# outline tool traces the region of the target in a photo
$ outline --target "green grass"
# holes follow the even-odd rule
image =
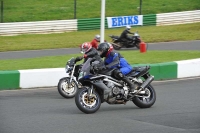
[[[58,20],[63,20],[74,19],[74,0],[58,0],[60,1],[50,0],[4,0],[4,17],[3,15],[4,22],[16,22],[35,21]],[[30,35],[8,36],[0,36],[0,52],[5,51],[31,50],[76,47],[86,41],[91,41],[95,34],[100,34],[100,30],[89,30],[87,31],[71,32],[56,34],[34,34]],[[153,42],[185,41],[190,40],[200,40],[200,23],[196,23],[192,24],[188,24],[169,26],[155,27],[157,26],[151,26],[133,27],[131,31],[138,31],[144,41],[148,43]],[[200,58],[200,51],[149,51],[146,53],[140,53],[137,51],[121,51],[122,55],[128,60],[130,64],[148,64],[166,62],[196,58]],[[80,54],[73,54],[75,55],[55,56],[50,56],[46,57],[22,59],[4,60],[0,60],[0,70],[21,70],[25,69],[48,68],[56,68],[65,66],[66,61],[72,57],[80,56]],[[182,11],[195,10],[200,10],[200,0],[174,0],[176,1],[168,0],[143,0],[142,7],[142,14],[156,14],[161,13]],[[139,0],[128,1],[124,0],[111,0],[106,2],[106,16],[114,16],[137,15],[139,14]],[[101,1],[97,0],[77,0],[77,18],[100,18]],[[105,40],[110,41],[109,34],[118,35],[122,32],[123,28],[118,28],[114,29],[105,29]]]
[[[138,51],[121,51],[120,53],[125,57],[130,64],[149,64],[158,63],[175,61],[182,60],[197,58],[200,58],[200,51],[148,51],[145,53],[141,53]],[[54,56],[43,57],[35,58],[22,59],[4,60],[0,60],[0,64],[4,64],[2,65],[0,65],[0,70],[19,70],[30,69],[49,68],[64,68],[67,61],[68,60],[72,57],[76,57],[82,55],[80,54],[71,54],[73,55]]]
[[[28,50],[49,49],[61,48],[76,47],[83,43],[83,42],[90,41],[93,39],[95,34],[100,34],[100,30],[89,30],[85,31],[71,32],[52,34],[34,34],[28,35],[28,34],[16,36],[0,36],[0,52],[5,51],[11,51]],[[134,27],[130,30],[133,31],[131,32],[138,31],[143,41],[148,42],[146,43],[155,42],[160,42],[179,41],[196,40],[200,40],[200,23],[195,23],[191,24],[187,24],[168,26],[150,26]],[[107,36],[111,34],[116,35],[120,35],[124,28],[116,28],[114,29],[105,29],[105,38],[108,42],[112,40]]]
[[[58,20],[74,19],[74,0],[4,0],[4,22],[14,22],[35,21]],[[200,10],[200,1],[198,0],[142,0],[142,14],[153,14],[171,12],[183,11],[194,10]],[[138,9],[140,0],[106,0],[106,16],[116,16],[135,15],[140,14]],[[99,18],[101,13],[100,14],[101,8],[101,0],[76,0],[77,2],[76,18],[80,19],[81,18]]]

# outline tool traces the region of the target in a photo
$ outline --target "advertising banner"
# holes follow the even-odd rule
[[[108,28],[123,27],[128,25],[130,26],[139,25],[143,25],[143,15],[139,15],[135,16],[125,16],[111,17],[107,17],[108,27]]]

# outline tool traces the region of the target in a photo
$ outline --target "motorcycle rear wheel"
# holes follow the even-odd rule
[[[76,105],[79,109],[80,110],[85,113],[88,114],[94,113],[100,108],[101,104],[101,100],[99,94],[95,91],[93,91],[93,96],[92,94],[91,99],[88,95],[88,89],[86,88],[81,88],[81,90],[80,88],[75,96],[75,101]]]
[[[137,107],[142,108],[149,108],[155,103],[156,99],[156,93],[153,87],[154,86],[149,85],[145,88],[148,93],[148,96],[140,97],[135,96],[132,101],[133,101],[133,102]]]
[[[118,42],[116,43],[111,43],[114,49],[116,50],[120,50],[122,48],[120,43]]]
[[[77,92],[78,88],[78,87],[75,81],[73,79],[69,85],[70,79],[71,78],[67,77],[62,79],[59,81],[57,88],[59,93],[59,94],[65,98],[73,98]]]

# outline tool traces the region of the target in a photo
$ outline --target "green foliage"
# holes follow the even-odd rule
[[[4,0],[4,22],[18,22],[35,21],[58,20],[63,20],[74,19],[74,0],[61,0],[57,1],[53,0]],[[100,30],[89,30],[87,31],[71,32],[56,34],[34,34],[30,35],[8,36],[0,36],[0,51],[34,50],[41,49],[47,49],[76,47],[86,41],[92,40],[95,34],[100,34]],[[179,41],[192,40],[200,40],[200,23],[196,23],[192,24],[188,24],[169,26],[158,27],[154,26],[145,26],[132,28],[132,31],[138,31],[144,41],[148,43],[153,42]],[[150,51],[141,54],[137,51],[127,51],[125,52],[121,52],[124,57],[128,60],[130,64],[142,64],[166,62],[196,58],[200,58],[200,51]],[[80,54],[73,55],[57,56],[24,59],[4,60],[0,60],[0,70],[14,70],[25,69],[48,68],[64,67],[67,60],[73,57],[80,56]],[[200,0],[174,0],[176,1],[168,0],[143,0],[142,7],[142,14],[156,14],[161,13],[182,11],[195,10],[200,10]],[[106,17],[113,16],[138,15],[139,0],[134,0],[130,1],[124,0],[106,0]],[[97,0],[77,0],[76,15],[78,19],[83,18],[100,18],[101,5],[101,1]],[[105,39],[110,41],[108,35],[112,34],[115,35],[119,35],[124,28],[117,28],[115,29],[105,29]]]
[[[4,22],[15,22],[34,21],[57,20],[61,20],[74,19],[74,0],[4,0]],[[192,10],[200,10],[200,0],[173,0],[175,1],[169,0],[142,0],[142,14],[153,14],[171,12],[183,11]],[[138,15],[139,13],[140,0],[106,0],[106,16],[115,16],[134,15]],[[81,18],[99,18],[101,14],[101,0],[76,0],[76,18],[80,19]]]

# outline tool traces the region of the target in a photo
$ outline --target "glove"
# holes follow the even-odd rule
[[[78,56],[80,57],[76,57],[76,61],[79,61],[83,59],[83,56]]]
[[[99,71],[99,67],[95,66],[93,66],[93,70],[95,71]]]
[[[85,53],[83,57],[86,58],[87,58],[87,55]]]

